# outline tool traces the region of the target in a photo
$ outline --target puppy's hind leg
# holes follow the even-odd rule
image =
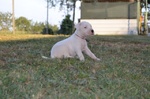
[[[63,55],[63,58],[75,58],[73,56],[67,55]]]
[[[78,50],[77,55],[80,61],[84,61],[85,59],[81,51],[79,51]]]

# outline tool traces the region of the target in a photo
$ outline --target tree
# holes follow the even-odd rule
[[[31,32],[34,33],[42,33],[43,29],[45,28],[45,24],[42,22],[35,22],[34,24],[34,21],[31,25]]]
[[[75,20],[75,14],[76,2],[78,1],[82,1],[80,0],[62,0],[66,2],[66,3],[68,2],[72,2],[67,4],[69,5],[67,5],[67,6],[72,9],[73,9],[73,24]]]
[[[76,1],[79,1],[77,0],[66,0],[67,3],[68,1],[73,3],[68,3],[68,6],[71,8],[73,8],[73,24],[75,20],[75,13],[76,9],[75,11],[76,7]]]
[[[50,34],[52,35],[57,33],[58,32],[58,28],[57,25],[53,25],[55,26],[48,24],[48,33],[47,32],[47,28],[44,27],[42,31],[42,34]]]
[[[49,3],[49,7],[55,7],[58,3],[63,2],[63,0],[45,0]]]
[[[0,30],[8,30],[12,27],[11,23],[12,25],[12,14],[8,12],[4,13],[0,12]]]
[[[23,17],[19,17],[19,18],[15,20],[16,24],[16,26],[17,30],[22,31],[29,31],[30,29],[31,24],[31,20],[26,19],[28,18]]]
[[[52,32],[57,33],[59,28],[58,27],[57,25],[52,25],[54,26],[50,25],[48,26],[54,31]]]
[[[67,8],[73,9],[73,22],[74,24],[75,16],[75,11],[76,5],[76,1],[82,1],[80,0],[48,0],[49,4],[50,7],[54,7],[59,4],[61,8],[62,7],[65,6],[63,5],[67,6]]]
[[[43,34],[52,34],[50,35],[57,34],[58,30],[59,29],[57,25],[52,25],[48,24],[48,33],[47,32],[46,28],[44,26],[42,33]]]
[[[49,34],[53,35],[54,33],[52,29],[50,28],[48,28],[48,35]],[[46,33],[47,29],[47,28],[43,28],[42,34],[47,34],[47,31]]]
[[[67,34],[72,34],[73,26],[73,22],[74,21],[70,20],[70,15],[67,15],[65,18],[65,20],[64,18],[60,27],[59,33],[62,34],[69,35]]]

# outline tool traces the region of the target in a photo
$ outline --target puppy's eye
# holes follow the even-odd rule
[[[88,27],[83,27],[86,29]]]

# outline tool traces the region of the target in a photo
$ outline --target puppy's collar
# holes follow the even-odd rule
[[[77,34],[75,34],[76,36],[80,38],[85,40],[85,38],[80,36]]]
[[[88,40],[87,39],[76,34],[75,33],[76,36],[82,39],[87,41],[88,42],[90,41]]]

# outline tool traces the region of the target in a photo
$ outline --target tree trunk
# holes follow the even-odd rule
[[[76,4],[76,0],[73,0],[73,24],[75,20],[75,12]]]

